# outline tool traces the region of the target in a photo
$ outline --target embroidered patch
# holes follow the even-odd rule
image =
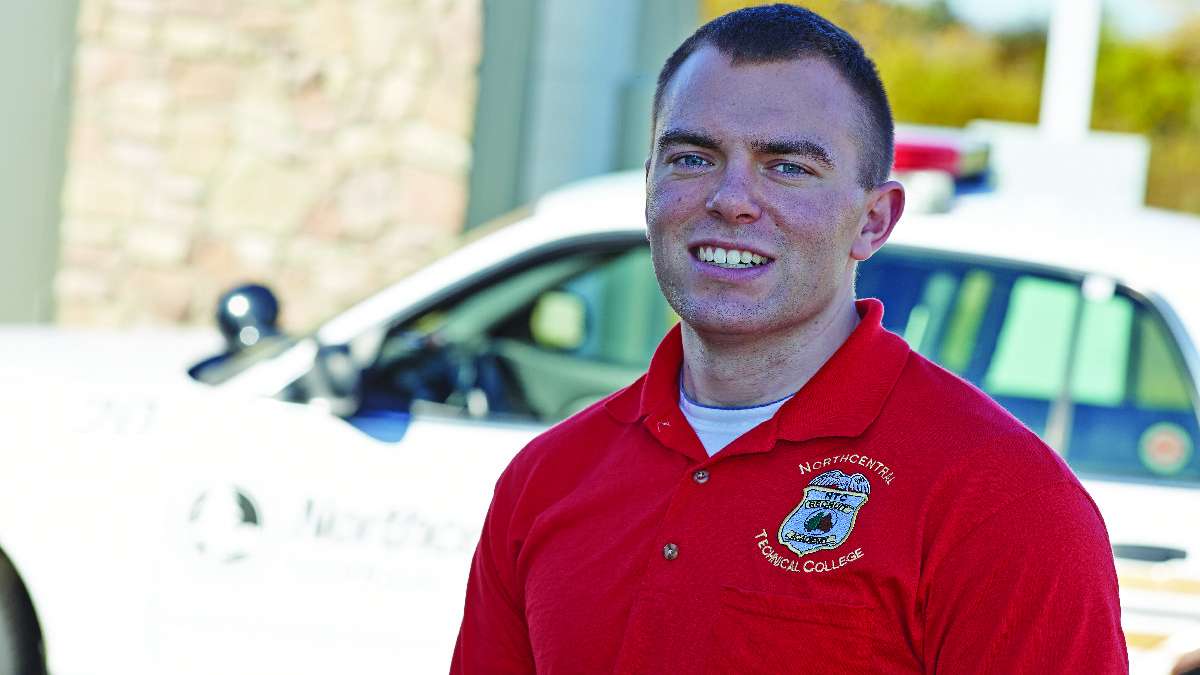
[[[868,499],[871,487],[866,477],[859,472],[849,476],[840,470],[834,469],[816,476],[804,490],[803,499],[782,523],[778,533],[778,542],[801,557],[817,551],[834,549],[844,543],[854,527],[858,512]]]

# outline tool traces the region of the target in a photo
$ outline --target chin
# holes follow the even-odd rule
[[[775,331],[782,327],[785,322],[778,321],[778,317],[763,316],[761,309],[734,306],[715,309],[691,307],[675,308],[684,323],[693,330],[704,335],[753,336]]]

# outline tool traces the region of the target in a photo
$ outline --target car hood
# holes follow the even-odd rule
[[[126,330],[68,329],[51,326],[10,326],[0,328],[0,381],[46,384],[56,381],[85,384],[159,385],[188,380],[187,369],[198,361],[223,351],[223,339],[215,329],[153,328]]]

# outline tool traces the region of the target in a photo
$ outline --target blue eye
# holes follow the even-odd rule
[[[671,160],[670,164],[678,168],[692,170],[703,169],[711,164],[701,156],[694,154],[683,154]]]
[[[802,166],[798,164],[790,162],[782,162],[771,167],[779,173],[789,176],[801,176],[811,173]]]

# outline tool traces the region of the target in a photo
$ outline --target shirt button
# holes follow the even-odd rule
[[[708,471],[702,469],[694,472],[692,475],[693,480],[698,484],[702,484],[706,483],[709,479],[710,475]]]
[[[666,560],[675,560],[678,556],[678,546],[673,543],[668,543],[663,548],[663,555]]]

